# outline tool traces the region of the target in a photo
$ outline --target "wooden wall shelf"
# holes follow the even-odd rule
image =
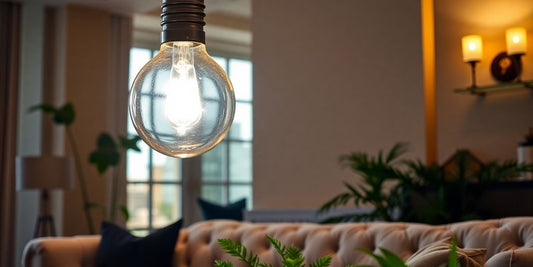
[[[456,89],[454,91],[455,93],[464,94],[469,94],[473,95],[484,96],[490,94],[509,92],[528,90],[533,90],[533,79],[528,81],[514,82],[502,83],[494,85],[475,87]]]

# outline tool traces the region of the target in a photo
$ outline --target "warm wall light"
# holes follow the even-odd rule
[[[503,84],[499,85],[492,85],[476,87],[476,64],[481,61],[483,54],[483,49],[482,38],[478,35],[468,35],[462,37],[462,51],[463,61],[471,65],[472,85],[466,88],[456,89],[457,93],[469,93],[482,96],[490,92],[502,91],[506,91],[506,89],[525,88],[533,89],[533,81],[522,81],[521,77],[522,71],[522,61],[521,57],[527,53],[527,32],[525,28],[519,27],[514,27],[506,30],[506,37],[507,51],[502,51],[495,56],[490,65],[490,71],[493,78]]]
[[[527,33],[525,28],[519,27],[515,27],[507,30],[506,32],[507,54],[510,55],[521,55],[526,54],[527,50]]]
[[[463,61],[466,62],[473,62],[471,61],[479,62],[482,58],[482,40],[481,36],[477,35],[470,35],[462,37],[462,43]]]
[[[482,50],[483,52],[482,44],[482,40],[481,36],[477,35],[470,35],[462,37],[462,43],[463,61],[471,64],[471,68],[472,76],[472,83],[471,88],[476,87],[476,78],[475,67],[476,63],[480,61],[482,57]]]

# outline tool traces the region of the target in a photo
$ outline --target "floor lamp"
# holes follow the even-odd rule
[[[41,190],[41,207],[34,230],[34,238],[46,236],[55,236],[56,234],[53,217],[49,210],[49,190],[61,190],[71,189],[73,185],[73,163],[71,158],[60,156],[25,156],[16,158],[17,191],[26,190]]]

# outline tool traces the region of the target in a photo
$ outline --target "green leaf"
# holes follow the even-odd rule
[[[266,237],[270,242],[278,253],[282,258],[285,257],[286,253],[286,247],[282,245],[280,241],[269,235],[266,235]]]
[[[101,133],[98,138],[97,141],[97,145],[99,148],[116,149],[116,144],[110,134],[106,133]]]
[[[104,215],[105,213],[106,215],[106,207],[102,204],[94,202],[87,202],[84,206],[85,210],[98,209],[100,209]]]
[[[245,247],[229,239],[218,239],[218,243],[222,248],[224,250],[229,254],[248,264],[250,267],[264,266],[259,263],[259,260],[257,256],[250,252],[249,255]]]
[[[400,156],[407,152],[408,151],[408,147],[407,143],[400,142],[400,143],[395,144],[388,154],[385,162],[388,163],[390,163]]]
[[[29,108],[28,107],[28,112],[43,111],[41,112],[48,113],[55,113],[56,111],[55,107],[49,104],[37,104],[39,105],[34,105]]]
[[[289,267],[303,267],[303,263],[305,260],[301,252],[298,248],[293,245],[292,245],[286,249],[285,257],[283,257],[283,262],[284,266]]]
[[[449,257],[448,263],[448,267],[456,267],[458,266],[457,251],[457,245],[455,236],[452,236],[450,252]]]
[[[381,267],[387,267],[389,266],[387,261],[383,256],[379,255],[378,255],[367,249],[363,248],[359,248],[358,250],[370,256],[376,260]]]
[[[233,264],[229,261],[225,261],[215,260],[215,266],[218,267],[233,267]]]
[[[55,108],[53,105],[47,104],[42,104],[31,106],[28,110],[28,112],[41,111],[47,114],[52,114],[52,119],[55,124],[69,126],[74,122],[75,116],[74,106],[70,103],[68,103],[59,108]]]
[[[316,261],[314,263],[310,264],[310,267],[326,267],[330,265],[331,263],[331,256],[327,255],[320,258]]]
[[[136,135],[130,138],[122,136],[119,136],[119,139],[121,147],[125,150],[131,149],[135,151],[140,152],[141,151],[137,144],[137,142],[141,140],[142,139],[138,136]]]
[[[96,150],[91,153],[89,157],[89,163],[96,165],[97,169],[99,173],[103,173],[109,167],[118,165],[120,158],[120,154],[117,148],[116,144],[113,139],[110,135],[106,133],[101,133],[97,140],[97,146]]]
[[[386,260],[390,266],[399,267],[408,267],[401,258],[392,252],[384,248],[380,248],[380,250],[385,257]]]
[[[358,190],[348,183],[347,182],[343,182],[343,183],[351,192],[356,198],[363,198],[363,197]]]
[[[130,214],[127,207],[123,205],[119,205],[119,207],[118,207],[122,214],[126,222],[127,221],[130,219]]]
[[[70,103],[68,103],[56,110],[53,116],[53,121],[57,124],[62,124],[68,126],[72,124],[75,118],[75,113],[73,105]]]
[[[319,214],[323,213],[336,207],[341,206],[347,204],[350,199],[354,198],[354,195],[350,193],[341,193],[321,206],[318,211]]]

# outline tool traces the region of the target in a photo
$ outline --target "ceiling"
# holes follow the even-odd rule
[[[237,49],[233,52],[240,53],[249,54],[252,37],[250,26],[251,10],[251,0],[204,0],[206,5],[206,19],[207,25],[205,28],[210,46],[215,43],[219,45],[221,49],[228,50]],[[134,39],[142,42],[150,40],[152,42],[158,43],[161,29],[160,24],[161,0],[13,0],[19,2],[43,4],[51,6],[61,6],[69,4],[73,4],[86,6],[113,11],[114,12],[133,15]]]
[[[111,10],[122,13],[148,13],[159,12],[161,3],[161,0],[16,0],[20,2],[39,3],[58,6],[69,4],[76,4],[100,8],[108,10]],[[207,6],[206,11],[208,14],[215,13],[248,18],[251,16],[251,0],[205,0],[206,6]]]

